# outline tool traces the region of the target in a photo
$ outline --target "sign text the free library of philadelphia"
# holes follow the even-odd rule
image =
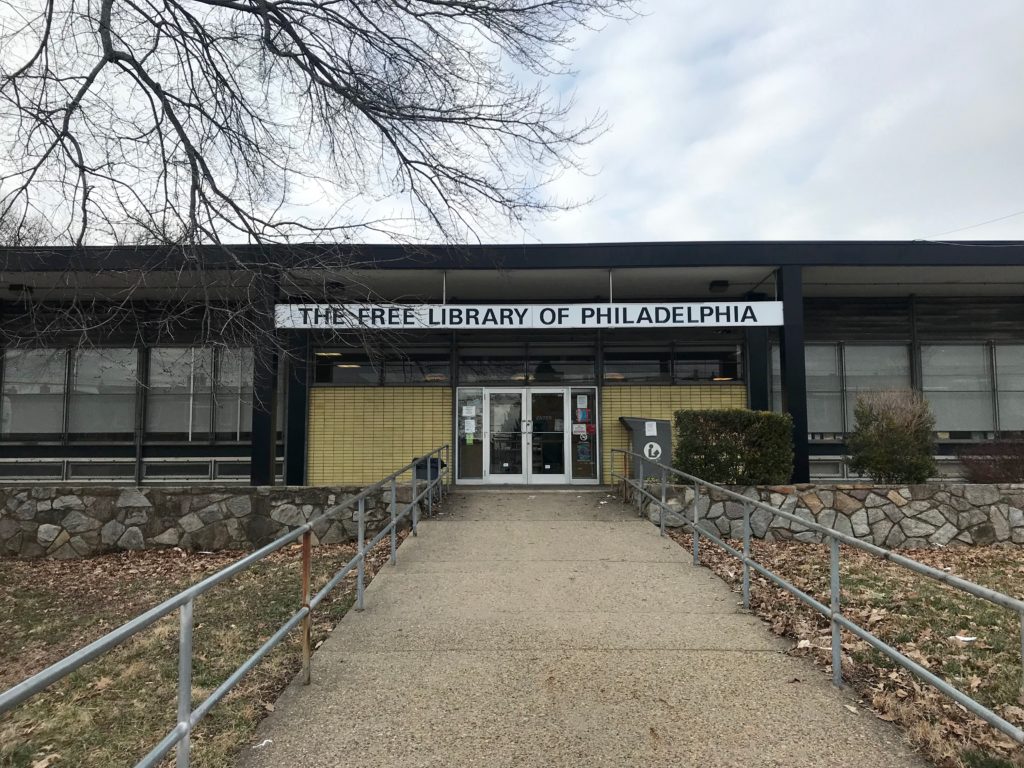
[[[773,301],[749,302],[655,303],[515,305],[387,304],[280,304],[276,306],[276,327],[286,329],[539,329],[658,328],[754,326],[779,326],[783,324],[782,303]]]

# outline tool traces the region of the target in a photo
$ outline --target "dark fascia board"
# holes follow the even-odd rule
[[[201,246],[187,251],[163,246],[108,247],[0,248],[0,270],[8,272],[54,271],[148,271],[200,267],[205,270],[250,268],[283,269],[474,269],[487,270],[753,266],[773,268],[783,266],[1024,266],[1024,241],[711,241],[707,242],[646,242],[624,243],[499,245],[431,245],[427,246],[326,244],[255,246],[251,245]]]

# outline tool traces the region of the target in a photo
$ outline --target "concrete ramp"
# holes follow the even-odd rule
[[[315,655],[312,686],[291,685],[240,757],[243,768],[371,766],[418,767],[667,766],[745,766],[885,768],[924,768],[895,730],[864,711],[850,712],[850,700],[807,660],[784,656],[787,645],[738,608],[738,597],[706,569],[693,567],[686,552],[604,491],[458,491],[447,503],[443,516],[422,522],[420,536],[401,545],[398,567],[383,569],[368,588],[364,613],[350,612]]]

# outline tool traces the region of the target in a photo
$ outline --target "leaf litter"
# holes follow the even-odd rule
[[[843,545],[841,557],[843,614],[1014,724],[1024,727],[1024,719],[1019,618],[1012,612]],[[1024,748],[930,686],[922,682],[863,641],[844,631],[842,661],[844,680],[878,719],[900,725],[916,748],[940,768],[1024,768]],[[751,609],[776,634],[794,640],[791,655],[808,656],[822,669],[831,670],[830,622],[754,571],[751,575]],[[904,551],[908,557],[1024,600],[1024,548],[962,548]],[[828,546],[798,542],[754,540],[753,553],[755,560],[828,605],[829,590]],[[709,543],[701,551],[701,561],[738,592],[743,571],[735,558]],[[676,530],[670,534],[684,549],[691,549],[691,536]]]

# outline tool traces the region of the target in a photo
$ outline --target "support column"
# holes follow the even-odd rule
[[[286,485],[306,485],[307,440],[309,397],[310,349],[308,332],[294,331],[289,334],[288,345],[285,418],[284,478]]]
[[[250,482],[253,486],[274,485],[276,478],[276,420],[275,416],[277,397],[278,355],[272,341],[254,347],[253,393],[252,416]]]
[[[769,344],[769,329],[765,327],[751,327],[744,330],[745,352],[745,376],[748,394],[748,405],[751,410],[771,410],[771,362]],[[759,293],[746,296],[749,301],[763,300],[765,296]]]
[[[809,481],[809,455],[807,401],[804,348],[805,340],[802,277],[801,266],[782,266],[777,273],[778,294],[783,303],[784,325],[780,330],[781,376],[783,409],[791,416],[793,423],[794,465],[792,481],[796,483]]]

